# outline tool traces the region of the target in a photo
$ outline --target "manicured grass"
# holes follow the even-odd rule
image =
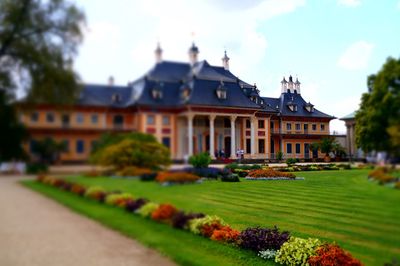
[[[74,181],[88,186],[96,184],[110,190],[121,190],[132,193],[136,197],[145,197],[160,203],[170,202],[181,209],[218,215],[235,228],[240,229],[258,225],[270,227],[276,225],[282,229],[291,231],[293,235],[303,237],[317,237],[331,242],[335,241],[367,265],[381,265],[395,257],[400,258],[400,191],[370,182],[366,178],[368,170],[307,172],[295,174],[305,177],[305,181],[244,181],[237,183],[225,183],[217,181],[207,181],[202,184],[163,187],[153,182],[142,182],[132,179],[71,177]],[[136,217],[129,219],[130,223],[140,224],[141,229],[135,233],[123,232],[155,247],[183,264],[187,265],[189,261],[200,265],[211,264],[253,264],[264,263],[259,259],[255,258],[253,254],[242,251],[176,230]],[[87,201],[69,194],[63,199],[74,199],[73,203],[67,205],[96,219],[96,210],[90,211],[94,207],[99,208],[95,202],[82,203],[82,206],[75,206],[81,201]],[[205,255],[195,254],[186,257],[180,252],[171,250],[173,238],[178,238],[179,248],[188,248],[194,252],[204,252]],[[53,191],[51,197],[58,197],[65,193],[53,188],[46,188],[42,185],[33,183],[29,185],[47,191]],[[227,262],[222,261],[218,262],[203,261],[213,259],[214,246],[220,257],[229,258]],[[100,217],[101,222],[119,230],[130,226],[122,223],[114,225]],[[123,216],[119,210],[102,206],[100,207]],[[164,229],[155,234],[151,226],[160,226]],[[158,240],[156,245],[151,240],[153,235]]]

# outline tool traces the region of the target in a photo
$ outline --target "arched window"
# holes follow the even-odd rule
[[[123,129],[124,121],[124,117],[121,115],[115,115],[113,118],[113,123],[114,129]]]

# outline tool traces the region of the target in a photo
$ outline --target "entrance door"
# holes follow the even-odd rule
[[[209,154],[213,154],[214,152],[215,151],[210,151],[210,135],[207,135],[205,138],[205,147],[207,152],[208,150]]]
[[[231,153],[231,137],[225,137],[224,142],[225,157],[228,158],[230,157]]]
[[[309,159],[310,157],[310,144],[306,143],[304,145],[304,157],[305,159]]]

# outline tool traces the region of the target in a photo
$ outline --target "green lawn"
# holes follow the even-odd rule
[[[306,177],[305,181],[243,181],[239,183],[225,183],[217,181],[207,181],[202,184],[163,187],[153,182],[142,182],[131,179],[73,177],[74,181],[86,185],[99,185],[110,190],[121,190],[132,193],[136,197],[146,197],[153,201],[171,203],[181,209],[218,215],[235,228],[240,229],[258,225],[270,227],[276,225],[282,229],[291,231],[294,235],[304,237],[317,237],[324,240],[335,241],[367,265],[381,265],[395,257],[400,259],[400,191],[369,182],[366,177],[368,170],[306,172],[297,175]],[[95,203],[55,189],[31,182],[28,185],[56,199],[72,208],[160,250],[182,264],[210,265],[249,264],[258,264],[264,262],[249,253],[183,232],[127,214],[120,210]]]

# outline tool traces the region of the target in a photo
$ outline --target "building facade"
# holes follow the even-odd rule
[[[65,142],[68,148],[61,156],[61,161],[83,161],[87,159],[93,146],[102,134],[108,132],[140,132],[152,134],[162,143],[170,148],[172,158],[178,160],[184,159],[193,154],[201,152],[209,152],[212,158],[221,157],[236,159],[239,154],[248,159],[274,159],[280,150],[286,158],[297,158],[301,159],[322,158],[322,154],[310,150],[310,145],[325,136],[329,135],[329,123],[334,117],[321,112],[302,98],[300,91],[300,82],[290,77],[281,81],[281,94],[278,98],[262,97],[256,85],[252,85],[240,79],[229,71],[229,58],[225,52],[221,66],[212,66],[206,60],[198,61],[199,50],[193,43],[189,50],[189,62],[176,62],[163,60],[160,45],[155,51],[156,65],[143,76],[125,86],[115,86],[112,79],[105,85],[85,84],[79,98],[74,106],[65,108],[48,105],[37,105],[34,110],[21,108],[20,119],[30,130],[31,138],[25,149],[32,151],[36,141],[48,137]]]

